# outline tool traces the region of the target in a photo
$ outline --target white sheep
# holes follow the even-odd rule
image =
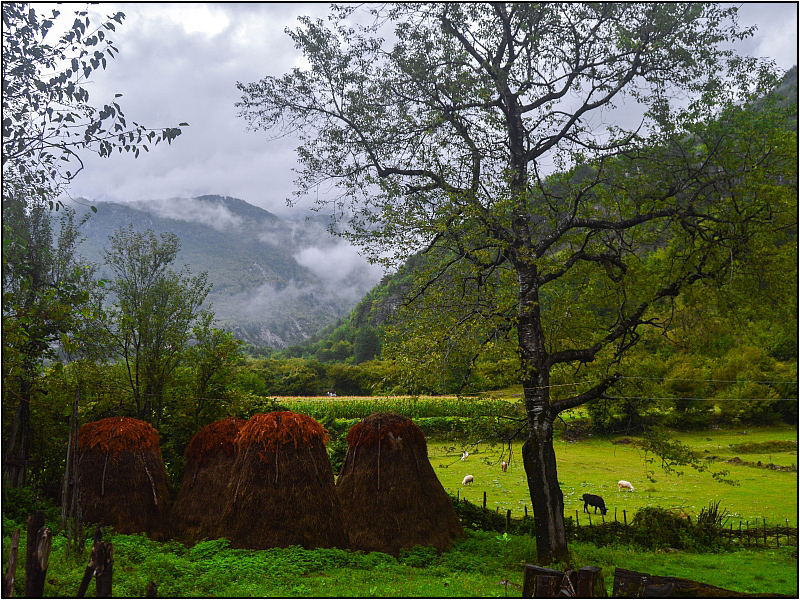
[[[464,478],[462,482],[462,485],[467,486],[465,485],[472,484],[474,480],[474,476],[467,474]]]
[[[629,482],[624,480],[620,480],[619,482],[618,480],[618,492],[622,490],[623,489],[627,489],[631,492],[635,491],[634,490],[634,486]]]
[[[466,461],[466,460],[469,455],[468,451],[466,451],[462,454],[461,459],[461,461]]]
[[[506,461],[502,461],[501,464],[501,468],[503,472],[506,472],[507,470],[508,464]]]

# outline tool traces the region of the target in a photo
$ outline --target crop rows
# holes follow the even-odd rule
[[[411,418],[432,417],[469,417],[507,415],[515,414],[520,403],[495,398],[473,397],[440,397],[424,396],[402,397],[356,397],[343,396],[339,397],[283,397],[275,400],[278,404],[293,411],[309,415],[317,419],[332,418],[355,419],[363,418],[374,412],[395,412]]]

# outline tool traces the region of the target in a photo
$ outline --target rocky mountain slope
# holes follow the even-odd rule
[[[211,304],[221,326],[234,332],[239,339],[259,347],[283,348],[306,340],[318,330],[344,316],[381,279],[382,269],[370,265],[342,240],[331,236],[318,218],[287,220],[238,199],[220,196],[202,196],[196,198],[141,202],[135,204],[93,203],[97,210],[83,227],[86,238],[79,251],[89,260],[100,265],[100,274],[104,274],[101,251],[109,245],[108,237],[114,230],[132,224],[136,231],[173,232],[181,239],[181,247],[175,269],[187,264],[193,274],[207,270],[213,287],[207,302]],[[77,212],[88,212],[90,202],[82,200]]]

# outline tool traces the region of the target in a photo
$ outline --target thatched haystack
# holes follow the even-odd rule
[[[81,494],[81,507],[84,520],[113,526],[120,533],[147,533],[152,539],[163,540],[168,538],[169,492],[166,473],[160,450],[158,432],[148,423],[128,417],[111,417],[84,424],[79,430],[77,448],[78,453],[77,472]]]
[[[348,548],[348,539],[342,523],[341,507],[336,494],[333,472],[325,447],[327,436],[321,424],[310,417],[288,411],[254,415],[240,431],[236,439],[238,452],[227,491],[219,535],[229,539],[232,547],[259,549],[300,545],[308,549],[323,547]]]
[[[241,428],[247,423],[246,419],[229,417],[206,426],[198,431],[189,443],[185,451],[186,469],[181,487],[172,509],[172,518],[174,534],[186,542],[193,543],[203,539],[217,537],[220,516],[225,506],[225,496],[236,457],[236,447],[235,439]]]
[[[423,433],[411,419],[392,413],[374,413],[353,426],[347,434],[348,450],[337,483],[337,492],[342,505],[343,514],[352,550],[379,551],[397,556],[402,548],[411,548],[416,545],[432,545],[440,552],[448,548],[456,537],[463,536],[463,530],[450,498],[438,479],[428,459],[426,442]]]

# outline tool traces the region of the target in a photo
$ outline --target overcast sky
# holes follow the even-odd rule
[[[234,105],[241,98],[235,82],[251,83],[269,75],[279,76],[304,62],[283,28],[297,26],[298,15],[327,16],[329,4],[277,3],[164,4],[160,3],[103,3],[90,7],[90,17],[96,27],[104,16],[122,10],[127,16],[112,38],[120,52],[105,71],[95,72],[88,88],[92,105],[100,106],[121,92],[119,102],[127,118],[152,128],[190,123],[170,147],[163,144],[134,160],[131,155],[114,153],[110,159],[87,156],[85,169],[72,184],[71,196],[100,200],[122,201],[171,198],[213,194],[234,196],[283,216],[290,216],[285,200],[293,192],[294,140],[268,141],[265,132],[248,132]],[[740,26],[758,25],[757,35],[739,44],[739,53],[774,59],[785,70],[797,63],[797,3],[744,3],[740,10]],[[61,12],[68,12],[71,6],[64,5]]]

